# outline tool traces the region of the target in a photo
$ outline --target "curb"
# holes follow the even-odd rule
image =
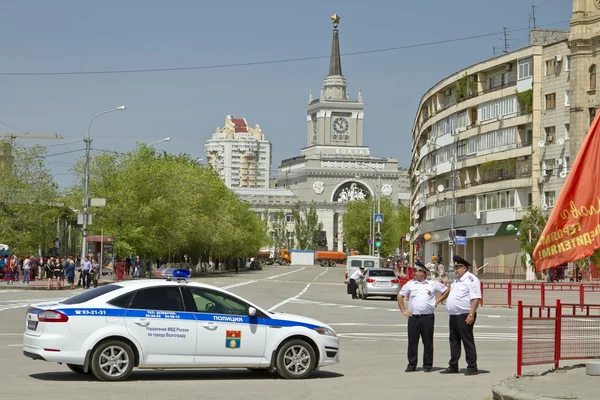
[[[71,289],[58,289],[54,288],[49,290],[46,285],[16,285],[12,285],[0,286],[0,291],[11,291],[13,290],[18,291],[25,290],[29,291],[33,290],[36,291],[40,290],[49,291],[68,291]],[[114,282],[101,281],[103,282],[98,282],[98,286],[106,285]],[[82,288],[75,286],[73,290],[80,289]]]

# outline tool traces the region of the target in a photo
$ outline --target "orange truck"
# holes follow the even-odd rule
[[[325,267],[327,266],[334,267],[338,264],[343,264],[347,258],[347,254],[345,252],[335,251],[315,251],[315,264]],[[274,261],[281,265],[287,265],[291,263],[291,255],[289,249],[280,249],[279,257]],[[360,252],[353,250],[349,255],[358,255]]]

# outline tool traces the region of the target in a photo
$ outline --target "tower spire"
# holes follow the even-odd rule
[[[329,76],[342,76],[341,60],[340,51],[338,30],[339,22],[341,18],[336,13],[331,18],[334,27],[333,32],[333,36],[331,54],[330,61]]]
[[[333,25],[333,37],[329,73],[324,83],[322,90],[324,93],[324,100],[347,100],[346,89],[347,84],[342,74],[340,48],[339,41],[338,28],[341,17],[335,13],[331,18]]]

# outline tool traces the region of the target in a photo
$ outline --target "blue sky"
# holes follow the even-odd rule
[[[527,27],[532,3],[524,0],[427,0],[265,1],[119,0],[87,1],[65,0],[4,2],[0,16],[1,73],[119,70],[212,65],[330,55],[331,29],[330,14],[341,15],[340,38],[342,53],[424,43]],[[296,156],[306,144],[305,107],[310,89],[317,95],[328,70],[328,58],[300,62],[186,71],[104,75],[0,76],[0,121],[31,133],[59,133],[65,137],[64,141],[45,140],[36,143],[50,145],[49,154],[83,148],[83,142],[68,143],[84,139],[90,119],[100,111],[126,104],[127,111],[100,116],[92,125],[93,148],[127,152],[138,142],[149,143],[170,136],[173,141],[156,145],[162,149],[204,158],[203,144],[228,115],[245,118],[250,125],[259,124],[273,145],[273,171],[282,159]],[[374,155],[397,158],[401,167],[409,167],[412,123],[421,95],[443,77],[493,55],[493,47],[501,48],[504,43],[502,34],[473,40],[342,58],[343,72],[353,98],[360,87],[366,104],[364,141]],[[572,0],[536,0],[537,25],[550,29],[567,29],[572,9]],[[70,186],[73,178],[68,169],[83,152],[76,152],[46,159],[59,185]],[[509,33],[511,50],[527,45],[527,30]],[[16,131],[0,124],[1,132]],[[22,144],[35,144],[35,140],[25,139]]]

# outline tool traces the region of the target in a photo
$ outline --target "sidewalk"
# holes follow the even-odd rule
[[[600,376],[590,376],[586,374],[586,368],[585,363],[562,368],[555,371],[549,371],[534,373],[520,377],[512,377],[493,385],[492,390],[494,400],[532,400],[597,399],[600,397],[599,391],[600,385]]]

